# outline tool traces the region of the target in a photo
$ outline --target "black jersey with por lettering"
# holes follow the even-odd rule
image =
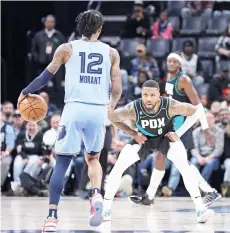
[[[134,101],[134,103],[136,114],[136,126],[139,132],[140,132],[146,136],[151,137],[157,137],[161,135],[164,135],[169,132],[173,130],[172,124],[172,120],[169,116],[168,114],[169,102],[169,98],[167,97],[160,97],[160,101],[161,101],[159,109],[157,113],[153,114],[148,114],[145,110],[143,106],[142,99],[137,99],[139,100]]]

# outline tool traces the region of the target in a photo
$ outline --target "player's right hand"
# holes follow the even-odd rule
[[[147,139],[148,138],[139,132],[136,132],[133,137],[134,137],[135,141],[140,145],[144,144]]]

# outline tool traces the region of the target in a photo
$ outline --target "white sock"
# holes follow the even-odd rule
[[[152,172],[151,179],[150,178],[150,183],[146,192],[148,195],[150,200],[152,200],[154,198],[158,188],[165,174],[165,171],[158,170],[154,168]]]
[[[195,177],[198,183],[199,188],[204,192],[212,192],[214,191],[214,187],[213,189],[202,176],[197,168],[197,167],[192,164],[190,164],[190,166]]]
[[[206,208],[204,206],[203,204],[199,188],[198,189],[198,184],[190,166],[187,160],[187,153],[182,142],[180,141],[176,141],[178,142],[170,143],[170,148],[168,152],[168,159],[170,159],[174,164],[177,168],[181,174],[183,178],[184,184],[192,199],[194,203],[196,209],[202,210]]]
[[[106,207],[111,210],[112,202],[116,193],[119,188],[121,181],[122,175],[125,170],[134,163],[140,159],[138,153],[137,153],[140,147],[139,145],[133,145],[127,144],[121,151],[117,161],[113,168],[108,177],[106,186],[104,200],[105,198],[104,205],[104,210]]]

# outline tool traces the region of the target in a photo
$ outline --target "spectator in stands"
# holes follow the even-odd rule
[[[219,0],[217,1],[215,1],[213,9],[213,16],[216,17],[225,16],[229,18],[230,18],[230,3],[229,1],[225,1]]]
[[[194,45],[192,41],[190,40],[188,40],[184,42],[183,47],[183,52],[181,53],[182,61],[182,65],[181,67],[183,72],[185,72],[192,80],[194,86],[197,90],[200,95],[201,92],[202,84],[204,83],[204,79],[201,75],[202,70],[202,66],[199,58],[197,54],[195,54],[194,49]]]
[[[143,38],[150,37],[151,34],[150,29],[150,20],[148,15],[144,14],[144,8],[143,4],[139,3],[135,3],[134,6],[132,15],[128,17],[121,35],[121,37],[126,38],[136,38],[134,37]]]
[[[230,24],[229,24],[225,31],[224,35],[220,36],[217,41],[217,43],[215,47],[216,50],[219,56],[219,60],[222,61],[230,61]]]
[[[13,151],[15,143],[15,134],[12,126],[11,125],[6,123],[5,121],[5,117],[4,113],[1,112],[0,122],[1,124],[1,186],[3,185],[7,176],[10,166],[12,160],[11,153]]]
[[[206,115],[209,126],[209,127],[212,131],[217,139],[215,145],[211,145],[206,143],[205,137],[201,127],[199,127],[193,131],[193,135],[195,147],[191,152],[193,156],[191,160],[192,164],[194,164],[199,170],[202,166],[204,168],[203,169],[201,173],[205,180],[208,182],[213,172],[219,168],[220,156],[222,155],[224,147],[224,131],[216,125],[215,124],[215,120],[213,115],[211,112],[207,112]]]
[[[33,167],[37,162],[38,161],[38,157],[42,155],[42,134],[38,129],[38,124],[35,122],[28,122],[26,125],[26,131],[23,133],[19,134],[16,142],[17,148],[17,155],[14,162],[14,169],[13,167],[14,175],[14,181],[19,181],[19,177],[23,170],[28,174],[32,171]]]
[[[159,71],[158,65],[156,60],[147,53],[146,52],[146,48],[144,44],[138,44],[136,48],[136,56],[135,58],[131,60],[131,75],[137,80],[138,73],[140,69],[145,69],[148,73],[148,74],[151,79],[159,77],[160,72]]]
[[[230,119],[230,112],[228,108],[222,108],[221,110],[220,108],[219,114],[220,122],[216,125],[225,131],[228,123],[229,123]],[[230,150],[230,147],[229,148]]]
[[[39,75],[47,66],[51,61],[53,57],[53,55],[55,51],[58,47],[59,46],[66,41],[62,33],[59,31],[55,29],[56,20],[54,16],[52,15],[47,15],[45,18],[44,25],[44,29],[36,33],[35,37],[33,38],[32,45],[32,56],[35,63],[36,63],[37,69],[36,75]],[[63,79],[64,75],[64,73],[63,66],[55,75],[55,76],[49,83],[45,89],[50,92],[52,98],[50,99],[54,99],[56,100],[58,105],[59,105],[63,104],[62,103],[61,97],[62,98],[61,94],[63,91],[61,87],[61,83]]]
[[[224,90],[230,88],[229,70],[228,65],[224,64],[220,66],[221,71],[220,74],[213,76],[215,77],[211,80],[208,93],[208,98],[211,102],[216,100],[219,101],[223,101],[224,99]]]
[[[213,6],[214,2],[212,1],[187,1],[185,6],[186,7],[182,8],[181,15],[183,19],[185,19],[192,16],[200,16],[205,19],[207,20],[207,19],[211,18],[213,9]]]
[[[173,28],[171,24],[168,20],[168,13],[166,11],[162,11],[164,12],[161,12],[159,20],[158,20],[153,24],[152,33],[152,39],[168,39],[172,40],[173,38]]]
[[[25,132],[26,129],[25,128],[24,120],[22,119],[21,115],[17,109],[16,111],[14,111],[12,118],[12,124],[16,137],[21,133]]]
[[[220,121],[220,117],[219,113],[221,108],[221,106],[220,102],[216,101],[215,101],[211,104],[210,111],[213,115],[215,120],[215,123],[218,123]]]
[[[5,117],[5,122],[10,123],[11,125],[12,121],[12,115],[14,111],[14,107],[12,103],[9,101],[5,101],[2,105],[2,112],[4,113]]]
[[[221,186],[222,195],[225,197],[226,196],[230,197],[230,148],[230,118],[229,121],[227,125],[226,130],[224,137],[224,150],[223,155],[225,171],[224,177],[224,181],[222,185]]]
[[[138,74],[138,78],[137,83],[131,85],[129,90],[128,91],[128,97],[127,95],[128,102],[130,102],[136,100],[136,99],[141,98],[142,88],[143,83],[148,80],[149,80],[149,78],[148,73],[144,70],[140,70]]]

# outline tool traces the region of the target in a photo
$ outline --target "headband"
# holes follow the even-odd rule
[[[170,53],[168,57],[167,58],[167,59],[172,58],[173,58],[179,61],[180,64],[182,64],[182,60],[181,56],[176,53]]]

